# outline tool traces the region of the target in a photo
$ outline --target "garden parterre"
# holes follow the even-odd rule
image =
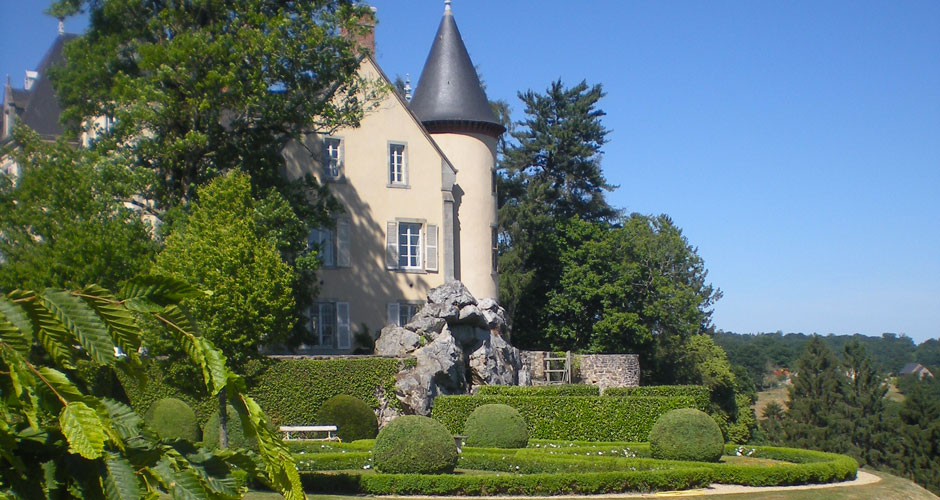
[[[502,494],[525,495],[602,494],[636,491],[642,492],[696,488],[715,483],[763,486],[835,482],[855,478],[857,463],[849,457],[837,454],[786,448],[725,446],[725,457],[717,464],[650,459],[648,443],[531,440],[529,447],[517,450],[463,447],[455,474],[430,475],[418,474],[380,474],[372,470],[371,439],[349,443],[291,443],[306,491],[367,494],[428,495],[489,495]]]

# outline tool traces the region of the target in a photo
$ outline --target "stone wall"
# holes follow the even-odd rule
[[[580,355],[580,378],[582,383],[599,386],[602,392],[608,387],[635,387],[640,385],[640,371],[638,355],[632,354],[598,354],[594,355]]]
[[[638,355],[633,354],[595,354],[591,355],[574,355],[574,379],[571,383],[579,383],[599,386],[602,391],[608,387],[635,387],[640,385],[640,371]],[[519,372],[526,372],[533,385],[547,384],[544,369],[546,356],[552,353],[544,351],[521,351],[522,367]]]

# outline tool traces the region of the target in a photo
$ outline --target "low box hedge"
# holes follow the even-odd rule
[[[580,384],[561,384],[559,385],[531,386],[484,385],[478,388],[476,395],[490,395],[521,396],[525,397],[534,396],[600,396],[600,390],[598,386]]]
[[[646,492],[665,490],[680,490],[707,486],[710,481],[709,471],[705,468],[696,467],[664,470],[569,473],[482,475],[459,474],[445,475],[343,473],[323,473],[311,472],[301,473],[301,480],[305,491],[312,492],[365,494],[374,495],[453,495],[470,496],[493,495],[538,495],[597,494],[631,491]]]
[[[526,397],[477,395],[473,396],[440,396],[435,399],[431,417],[440,421],[454,434],[461,433],[468,416],[475,408],[484,404],[506,404],[517,409],[527,423],[530,439],[567,439],[591,441],[646,441],[650,430],[658,417],[668,411],[677,408],[695,408],[704,410],[699,400],[687,396],[665,397],[624,397],[590,396],[576,397],[536,396]]]
[[[730,445],[725,448],[726,456],[739,454],[788,462],[778,465],[740,463],[736,462],[708,463],[656,460],[648,458],[631,458],[633,451],[625,455],[615,455],[620,450],[634,450],[638,456],[649,455],[646,443],[609,442],[592,446],[564,441],[538,441],[536,447],[514,450],[465,447],[458,463],[458,475],[378,474],[372,472],[368,452],[357,452],[297,455],[306,491],[384,495],[484,495],[507,494],[527,495],[604,494],[632,491],[678,490],[705,486],[713,482],[757,486],[786,485],[841,481],[853,478],[857,470],[856,461],[844,455],[787,448],[764,447],[742,448]],[[304,464],[305,459],[317,464]],[[490,471],[495,474],[475,472]]]

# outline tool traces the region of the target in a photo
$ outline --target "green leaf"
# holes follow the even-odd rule
[[[181,471],[176,469],[172,466],[169,458],[164,456],[153,470],[157,473],[173,499],[190,500],[208,500],[209,496],[202,484],[199,477],[194,471],[187,469]]]
[[[76,401],[83,401],[84,395],[68,378],[65,374],[53,368],[47,367],[40,367],[39,370],[41,376],[62,398],[69,402]]]
[[[106,326],[90,307],[80,299],[66,291],[47,289],[39,296],[44,306],[55,314],[56,318],[77,338],[80,344],[96,362],[109,365],[115,362],[114,346]]]
[[[209,340],[199,336],[196,340],[202,346],[204,363],[203,371],[207,386],[211,388],[210,391],[213,395],[224,389],[227,383],[229,373],[225,363],[226,359],[220,350],[216,349]]]
[[[34,327],[27,314],[21,307],[3,297],[0,297],[0,340],[10,345],[15,349],[21,352],[27,352],[33,340],[33,333]]]
[[[139,428],[142,421],[141,417],[129,406],[123,403],[107,398],[102,398],[101,402],[108,414],[112,424],[115,428],[122,439],[127,440],[137,436],[140,434]]]
[[[142,312],[159,312],[169,305],[178,303],[182,300],[202,296],[202,292],[183,281],[172,277],[148,275],[134,278],[125,283],[120,293],[126,307],[131,310]]]
[[[142,497],[139,481],[132,466],[127,460],[116,454],[109,453],[105,463],[107,473],[103,479],[104,492],[108,500],[136,500]]]
[[[38,300],[20,303],[26,311],[34,324],[38,325],[36,336],[39,342],[52,358],[57,366],[67,369],[75,369],[75,350],[72,346],[72,337],[62,323]]]
[[[102,423],[95,411],[83,402],[71,402],[62,409],[59,418],[60,427],[69,444],[69,451],[78,454],[87,459],[92,460],[101,457],[104,448],[105,434]]]
[[[105,323],[110,331],[116,344],[130,356],[134,356],[141,344],[142,333],[132,312],[116,303],[115,298],[108,290],[96,285],[91,285],[84,288],[82,292],[82,297],[95,311]]]
[[[254,437],[258,442],[259,450],[265,465],[266,474],[272,486],[278,490],[287,500],[304,500],[305,498],[297,469],[293,460],[293,456],[280,439],[267,424],[267,419],[260,407],[253,399],[244,394],[238,394],[238,398],[232,400],[233,405],[240,415],[246,437]]]
[[[0,342],[25,355],[29,352],[31,343],[29,339],[11,322],[0,312]]]

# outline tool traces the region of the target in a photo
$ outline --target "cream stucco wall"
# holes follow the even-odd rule
[[[376,107],[367,112],[359,127],[338,130],[329,137],[341,138],[343,150],[343,174],[339,180],[326,180],[318,159],[309,150],[316,151],[317,143],[323,136],[312,135],[303,140],[310,150],[298,143],[290,145],[284,152],[287,163],[285,175],[294,179],[309,173],[326,184],[345,210],[341,218],[349,221],[349,267],[324,268],[319,271],[320,289],[318,300],[332,302],[348,302],[350,324],[353,336],[365,323],[374,337],[386,323],[388,302],[425,302],[428,290],[444,283],[444,194],[442,190],[442,168],[451,168],[420,125],[394,94],[387,92]],[[386,269],[386,222],[402,219],[438,226],[437,248],[438,271],[407,271]],[[389,143],[405,144],[406,151],[407,187],[389,187]],[[365,60],[360,71],[365,78],[378,79],[380,74],[371,60]]]
[[[432,137],[457,169],[455,195],[459,200],[457,216],[459,220],[459,278],[476,298],[498,297],[498,278],[492,263],[492,232],[497,226],[497,199],[493,184],[493,172],[495,161],[496,138],[488,135],[471,133],[434,133]]]

